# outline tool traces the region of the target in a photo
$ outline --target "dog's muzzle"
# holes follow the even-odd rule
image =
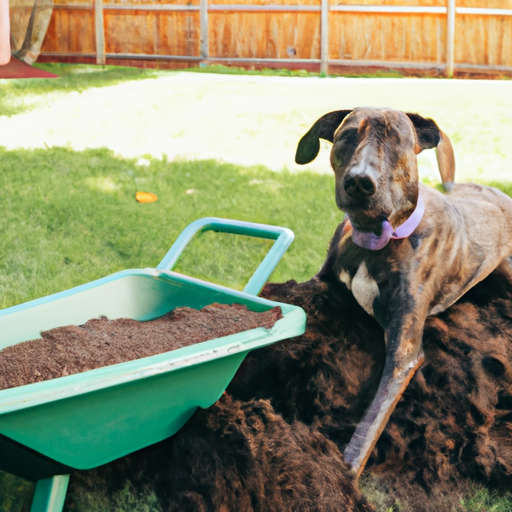
[[[382,222],[381,234],[377,235],[371,232],[364,232],[357,230],[352,224],[352,239],[353,243],[360,247],[371,250],[379,250],[385,247],[388,243],[390,239],[401,239],[409,237],[416,229],[419,225],[423,217],[425,210],[425,204],[420,191],[415,210],[408,219],[394,230],[387,219]]]

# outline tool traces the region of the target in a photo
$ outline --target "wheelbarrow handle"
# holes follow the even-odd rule
[[[275,240],[275,242],[248,282],[243,291],[249,294],[258,295],[283,255],[294,239],[294,234],[290,229],[282,227],[213,217],[207,217],[195,221],[185,228],[157,267],[162,270],[172,270],[183,251],[192,238],[199,232],[210,231],[229,233],[267,239]]]

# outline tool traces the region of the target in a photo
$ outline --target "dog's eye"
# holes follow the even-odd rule
[[[340,134],[339,142],[346,147],[352,147],[355,149],[359,142],[359,134],[357,128],[351,128],[344,131]]]
[[[359,137],[358,130],[354,128],[350,128],[342,132],[337,140],[334,145],[333,150],[338,165],[344,166],[349,163],[359,143]]]

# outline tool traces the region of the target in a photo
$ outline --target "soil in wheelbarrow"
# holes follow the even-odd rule
[[[200,310],[182,307],[154,320],[142,322],[126,318],[110,320],[105,317],[89,320],[86,324],[79,326],[72,325],[60,327],[41,333],[42,338],[28,341],[8,347],[0,352],[0,390],[57,378],[90,370],[159,354],[202,342],[260,327],[271,328],[282,316],[281,309],[277,307],[264,312],[252,312],[242,305],[229,305],[213,304]]]

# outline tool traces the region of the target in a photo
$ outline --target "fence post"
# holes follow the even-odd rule
[[[208,34],[209,36],[208,27],[208,0],[200,0],[200,26],[201,48],[201,57],[206,61],[209,57],[209,47]]]
[[[102,66],[106,64],[105,51],[104,19],[103,10],[103,0],[94,0],[95,16],[95,27],[96,49],[96,63]]]
[[[329,0],[321,0],[321,60],[320,73],[327,75],[328,73],[328,66],[329,50],[328,46],[329,42]]]
[[[447,31],[446,66],[446,73],[448,78],[453,78],[454,74],[454,47],[455,25],[455,8],[456,0],[447,0]]]

